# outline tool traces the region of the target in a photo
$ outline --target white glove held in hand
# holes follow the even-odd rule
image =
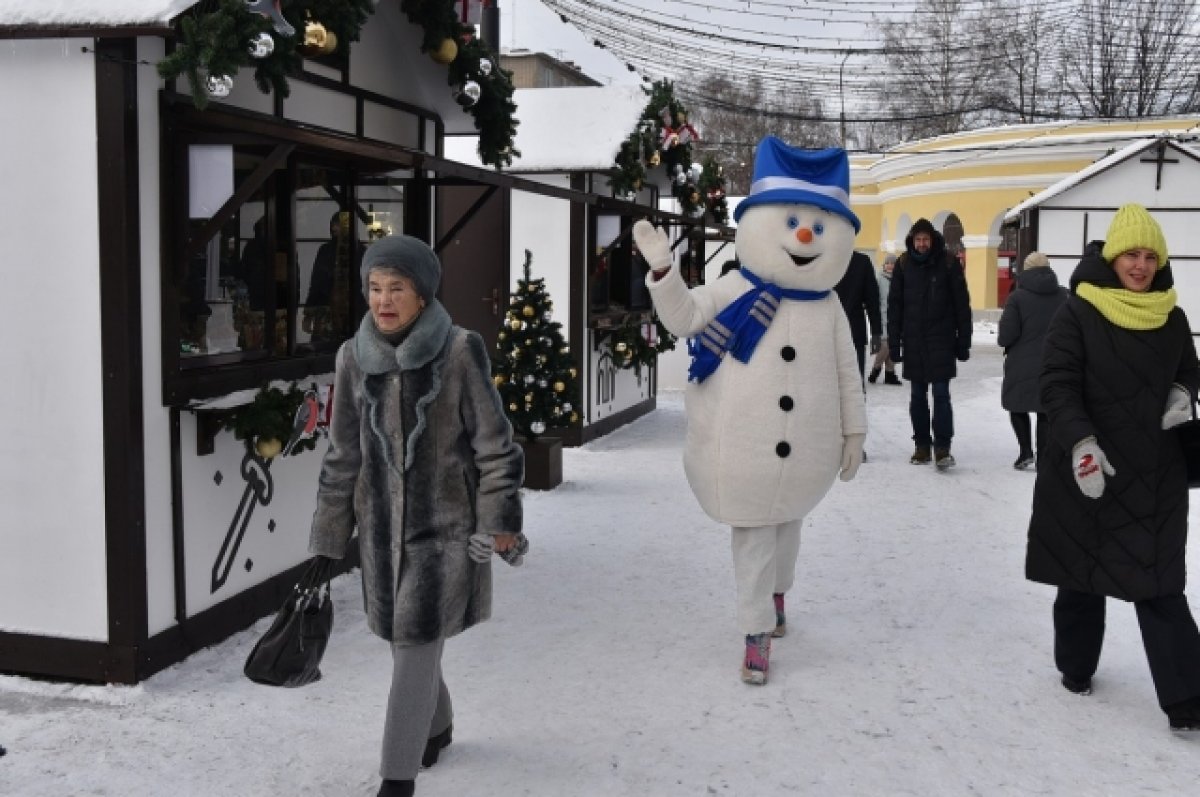
[[[1192,419],[1192,399],[1186,388],[1176,384],[1169,391],[1164,412],[1161,421],[1161,428],[1165,430],[1170,429]]]
[[[468,539],[468,554],[472,561],[481,564],[488,562],[493,554],[494,546],[493,535],[486,533],[478,532],[471,535]]]
[[[849,481],[854,478],[859,467],[862,463],[865,438],[865,434],[852,434],[844,436],[841,465],[840,480]]]
[[[1087,437],[1075,445],[1073,452],[1074,469],[1073,474],[1082,493],[1093,500],[1101,497],[1105,488],[1105,475],[1114,476],[1115,471],[1098,445],[1094,437]]]
[[[638,249],[649,265],[652,271],[661,272],[668,270],[672,264],[669,241],[665,231],[656,227],[648,221],[640,220],[633,226],[633,236]]]

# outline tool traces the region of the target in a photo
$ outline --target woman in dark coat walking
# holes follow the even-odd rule
[[[1046,416],[1041,410],[1039,390],[1043,340],[1052,318],[1067,298],[1068,291],[1060,286],[1056,274],[1050,269],[1047,257],[1040,252],[1032,252],[1025,259],[1024,268],[1017,278],[1015,291],[1009,296],[999,322],[997,342],[1004,350],[1005,354],[1001,401],[1003,408],[1010,413],[1010,420],[1019,445],[1019,453],[1013,467],[1021,471],[1035,464],[1029,413],[1036,413],[1037,451],[1042,451],[1045,442]]]
[[[523,480],[523,457],[492,381],[487,349],[478,334],[456,327],[436,297],[442,268],[431,248],[415,238],[393,234],[368,247],[359,270],[370,310],[354,337],[342,345],[337,355],[329,449],[323,462],[309,549],[315,555],[341,559],[357,525],[367,626],[392,646],[393,670],[383,741],[380,797],[413,795],[418,768],[436,763],[440,750],[451,742],[451,702],[440,668],[444,640],[491,617],[491,557],[494,550],[515,565],[525,550],[519,489]]]
[[[1081,695],[1090,693],[1103,642],[1106,595],[1134,603],[1159,703],[1175,730],[1200,730],[1200,637],[1184,594],[1188,494],[1182,449],[1171,428],[1189,418],[1200,380],[1200,371],[1187,318],[1177,305],[1165,240],[1157,223],[1140,205],[1125,205],[1117,212],[1104,243],[1090,244],[1071,279],[1072,295],[1053,319],[1045,341],[1040,397],[1049,421],[1049,440],[1039,459],[1028,539],[1026,574],[1029,579],[1059,587],[1054,607],[1055,659],[1064,687]]]

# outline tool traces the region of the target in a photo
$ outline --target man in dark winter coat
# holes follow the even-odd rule
[[[1025,470],[1034,464],[1033,438],[1029,414],[1034,412],[1037,418],[1036,437],[1038,452],[1044,448],[1047,421],[1039,396],[1039,381],[1041,370],[1043,341],[1052,318],[1068,297],[1068,291],[1060,286],[1055,272],[1049,268],[1048,258],[1042,252],[1032,252],[1025,258],[1023,271],[1017,276],[1017,287],[1007,300],[998,325],[997,344],[1004,349],[1005,354],[1001,401],[1003,408],[1008,411],[1019,446],[1018,456],[1014,463],[1014,469]]]
[[[1155,220],[1139,205],[1126,205],[1117,212],[1104,243],[1090,244],[1070,280],[1072,295],[1054,317],[1044,342],[1040,393],[1050,426],[1046,450],[1039,455],[1026,560],[1027,578],[1059,587],[1054,607],[1055,661],[1067,690],[1089,694],[1104,638],[1105,595],[1134,602],[1158,699],[1174,729],[1200,730],[1200,636],[1184,595],[1188,500],[1186,468],[1174,427],[1190,418],[1200,374],[1188,319],[1177,305],[1165,240]]]
[[[844,277],[834,287],[848,320],[858,360],[859,376],[863,376],[865,368],[865,349],[868,344],[867,329],[868,321],[870,328],[870,351],[873,355],[880,350],[882,333],[878,285],[875,270],[868,255],[856,251],[852,255]]]
[[[893,273],[888,308],[888,343],[893,361],[903,364],[902,376],[911,383],[910,412],[915,447],[910,463],[923,464],[931,461],[931,446],[939,470],[955,465],[950,450],[954,430],[949,381],[957,375],[956,362],[969,359],[972,328],[969,294],[962,265],[946,251],[944,239],[924,217],[913,225],[906,239],[906,252],[899,257]],[[928,395],[932,387],[933,397],[932,430]]]

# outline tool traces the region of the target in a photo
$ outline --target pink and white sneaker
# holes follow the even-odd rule
[[[742,679],[744,683],[756,685],[765,685],[768,679],[770,646],[771,646],[771,633],[766,633],[745,636],[745,655],[742,670]]]

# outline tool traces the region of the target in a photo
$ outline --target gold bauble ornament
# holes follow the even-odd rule
[[[278,439],[272,438],[258,439],[255,445],[256,454],[265,459],[271,459],[278,455],[282,449],[282,443]]]
[[[572,378],[575,378],[577,375],[577,370],[573,367],[569,369],[569,373]]]
[[[429,53],[430,57],[436,62],[440,64],[447,65],[453,62],[457,56],[458,52],[458,44],[451,38],[445,38],[441,43],[437,49]]]
[[[514,318],[509,323],[510,328],[514,330],[519,330],[523,327],[523,323],[520,319]]]
[[[523,307],[522,314],[526,317],[532,317],[535,313],[535,309],[531,306],[527,305]]]
[[[628,347],[626,343],[621,342],[616,345],[615,350],[621,353],[625,353]]]
[[[572,412],[570,416],[570,423],[574,423],[578,422],[579,418],[578,414],[574,412]]]
[[[553,386],[554,391],[557,393],[562,393],[565,389],[565,384],[560,381],[556,381]]]
[[[501,386],[506,382],[506,377],[502,374],[496,374],[493,378],[494,384],[497,386]]]
[[[311,56],[316,55],[328,55],[334,53],[337,48],[337,38],[335,34],[327,30],[323,24],[309,19],[305,24],[305,31],[304,40],[299,48],[303,54]]]
[[[509,410],[515,413],[518,409],[518,405],[514,402],[513,402],[508,405]]]
[[[531,404],[533,402],[535,397],[533,393],[527,393],[525,396],[525,400],[527,404]]]
[[[651,168],[656,167],[660,164],[661,160],[660,153],[656,150],[654,150],[647,159],[647,163]]]

